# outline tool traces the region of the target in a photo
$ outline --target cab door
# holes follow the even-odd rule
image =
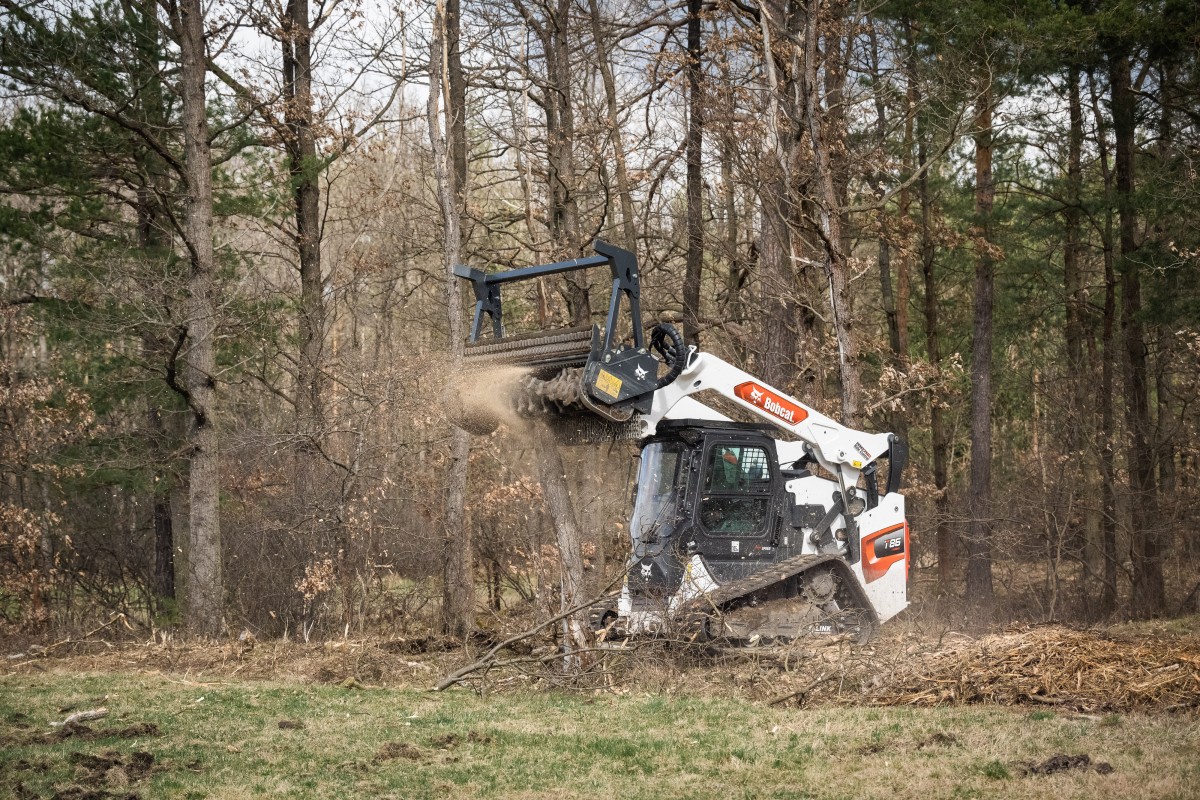
[[[775,486],[779,479],[773,442],[765,436],[761,439],[712,437],[707,439],[700,457],[700,469],[693,529],[694,548],[708,560],[739,561],[772,556],[778,514],[773,501]]]

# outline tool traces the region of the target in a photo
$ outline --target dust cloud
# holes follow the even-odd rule
[[[531,374],[530,368],[514,365],[498,365],[487,367],[468,367],[461,374],[449,377],[446,392],[448,421],[475,435],[488,435],[503,425],[515,431],[525,429],[527,421],[517,413],[516,398]]]

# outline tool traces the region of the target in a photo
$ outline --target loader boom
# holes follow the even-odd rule
[[[906,455],[903,444],[890,433],[871,434],[851,429],[716,356],[693,350],[686,355],[687,363],[674,382],[654,392],[651,410],[640,417],[644,436],[652,436],[662,420],[694,418],[724,421],[729,419],[691,396],[704,391],[715,391],[794,438],[776,442],[781,463],[798,462],[811,455],[824,469],[836,476],[844,498],[849,501],[857,495],[860,476],[882,457],[890,456],[889,475],[884,494],[897,490]]]

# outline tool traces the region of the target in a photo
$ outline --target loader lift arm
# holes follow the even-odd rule
[[[703,391],[715,391],[794,438],[778,442],[780,461],[794,463],[811,456],[824,469],[837,477],[844,503],[848,506],[860,500],[865,508],[872,507],[878,496],[875,473],[877,461],[886,455],[889,459],[888,479],[883,494],[897,492],[908,449],[893,433],[872,434],[849,428],[718,357],[692,349],[685,356],[687,362],[674,382],[654,392],[650,411],[642,415],[643,436],[653,435],[661,421],[687,418],[726,421],[726,417],[690,396]],[[865,475],[866,497],[860,497],[858,483]]]

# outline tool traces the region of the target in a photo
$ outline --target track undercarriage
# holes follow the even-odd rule
[[[870,640],[876,631],[878,622],[874,611],[854,595],[855,582],[847,582],[836,566],[818,565],[764,586],[758,576],[744,582],[756,585],[731,599],[721,600],[742,589],[735,585],[727,585],[696,603],[709,605],[704,621],[706,638],[725,640],[735,644],[783,643],[814,636],[844,635],[859,644]]]

